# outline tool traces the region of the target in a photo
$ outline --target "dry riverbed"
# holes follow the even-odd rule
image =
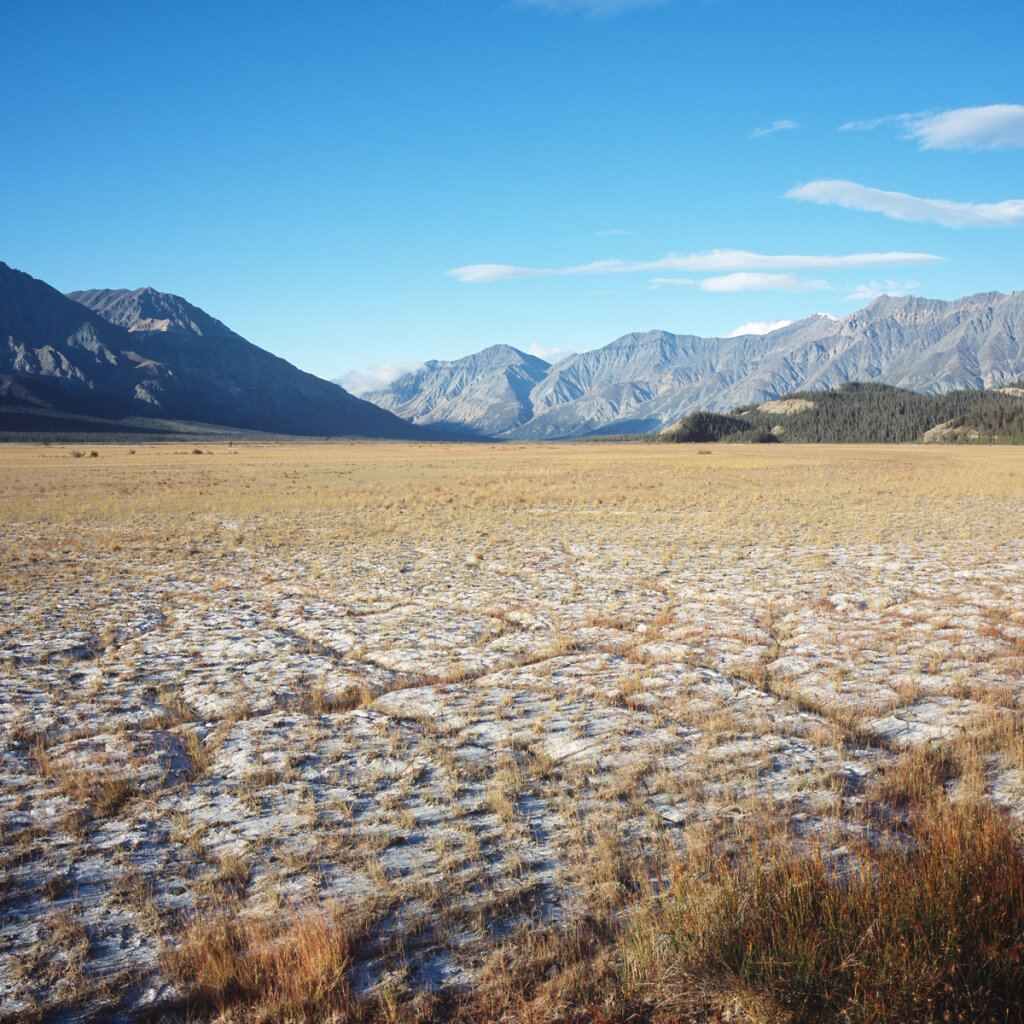
[[[820,841],[838,857],[886,814],[876,783],[906,750],[939,742],[973,742],[971,771],[956,781],[1024,819],[1020,710],[1024,677],[1024,450],[1004,448],[603,445],[414,446],[398,444],[99,446],[95,458],[61,445],[0,448],[3,549],[0,627],[0,1020],[109,1007],[124,1015],[176,1005],[185,994],[167,960],[196,916],[269,914],[313,900],[338,902],[364,931],[350,970],[356,991],[418,992],[468,985],[498,945],[623,899],[628,858],[639,852],[743,835],[749,821],[771,819],[793,842]]]

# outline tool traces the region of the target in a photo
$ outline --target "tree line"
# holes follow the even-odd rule
[[[1024,443],[1024,397],[1004,391],[975,389],[951,391],[941,394],[923,394],[885,384],[852,382],[828,391],[802,391],[787,395],[785,399],[803,399],[813,405],[792,413],[766,412],[757,405],[740,406],[727,415],[701,411],[686,416],[661,436],[665,442],[717,442],[762,443],[772,441],[815,443],[906,443],[920,440],[927,431],[941,424],[949,427],[942,440]],[[1024,383],[1011,386],[1024,389]]]

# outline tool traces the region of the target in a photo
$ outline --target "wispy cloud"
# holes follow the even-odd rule
[[[520,5],[554,11],[561,13],[579,13],[591,17],[607,17],[640,8],[659,6],[670,0],[520,0]]]
[[[795,321],[790,320],[774,320],[770,321],[757,321],[751,322],[741,325],[723,337],[730,338],[739,337],[745,335],[763,335],[789,325]]]
[[[1024,222],[1024,199],[1013,199],[995,203],[975,203],[917,197],[909,194],[882,190],[843,180],[826,179],[814,181],[794,187],[786,193],[786,197],[826,205],[836,205],[846,208],[880,213],[890,218],[904,221],[929,222],[953,228],[980,227],[1012,227]]]
[[[789,292],[802,292],[814,290],[828,290],[832,287],[826,281],[809,279],[793,274],[788,274],[753,272],[738,272],[730,274],[701,280],[699,286],[702,291],[711,292],[730,292],[771,290]]]
[[[773,121],[769,126],[761,126],[754,129],[748,133],[747,138],[751,139],[760,138],[781,131],[789,131],[799,128],[799,123],[793,120],[787,119]]]
[[[691,278],[667,277],[652,278],[647,290],[657,290],[665,285],[674,286],[687,286],[696,285],[700,282]]]
[[[406,374],[416,372],[424,368],[425,364],[417,361],[397,364],[379,363],[372,365],[367,371],[351,371],[337,382],[350,393],[356,395],[361,395],[371,391],[383,389]]]
[[[670,253],[658,259],[647,261],[602,260],[580,265],[557,268],[530,267],[500,264],[476,264],[448,269],[444,274],[461,282],[477,284],[508,280],[585,274],[592,275],[634,273],[656,273],[660,271],[702,272],[721,273],[747,271],[781,272],[814,269],[830,269],[897,264],[916,264],[942,261],[942,257],[926,253],[904,252],[856,253],[837,256],[815,255],[760,254],[741,250],[719,249],[704,253],[688,254]],[[661,283],[679,283],[665,279]]]
[[[901,114],[888,115],[866,120],[851,121],[840,125],[839,130],[844,132],[855,131],[870,131],[887,124],[898,123],[902,124],[913,117],[925,115]]]
[[[988,106],[956,109],[918,118],[908,125],[908,133],[927,149],[992,149],[1024,147],[1024,105],[997,104]]]
[[[527,353],[549,362],[554,362],[569,354],[562,347],[555,347],[547,348],[540,345],[536,342],[532,342],[527,350]]]
[[[899,296],[911,294],[920,287],[920,283],[916,280],[900,282],[889,280],[883,282],[875,281],[857,286],[845,297],[845,301],[867,303],[884,294],[892,296]]]
[[[623,236],[630,236],[635,235],[635,231],[622,229],[607,229],[595,232],[596,237]]]
[[[685,286],[695,286],[706,292],[731,292],[772,290],[790,292],[801,292],[813,290],[828,290],[832,287],[826,281],[806,279],[795,274],[790,274],[759,272],[737,272],[729,274],[701,279],[660,277],[652,279],[647,290],[656,290],[664,285]]]
[[[1024,106],[1017,104],[993,104],[983,106],[890,115],[864,121],[854,121],[840,126],[842,131],[860,131],[871,130],[886,124],[898,124],[903,128],[903,137],[916,140],[922,149],[969,149],[980,150],[1024,147]]]

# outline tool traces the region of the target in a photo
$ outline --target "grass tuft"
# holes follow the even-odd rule
[[[186,755],[190,763],[194,780],[202,778],[210,768],[211,762],[207,752],[195,729],[187,726],[183,731],[183,736]]]
[[[187,928],[177,949],[165,953],[165,963],[175,978],[188,989],[191,1006],[202,1013],[231,1014],[248,1021],[319,1021],[348,1015],[356,1006],[346,978],[353,938],[341,907],[333,904],[320,908],[293,908],[271,917],[220,916],[195,919]]]
[[[933,800],[918,813],[914,844],[908,849],[890,841],[856,859],[832,859],[819,848],[807,857],[772,846],[766,852],[755,845],[737,857],[707,856],[706,862],[677,872],[674,884],[634,920],[624,944],[625,960],[634,983],[658,984],[658,950],[669,947],[674,970],[726,974],[768,993],[798,1021],[842,1020],[859,1022],[1000,1021],[1024,1019],[1024,860],[1005,816],[987,806]]]
[[[953,750],[948,747],[924,745],[916,748],[898,759],[892,767],[885,770],[877,784],[878,797],[885,803],[898,808],[926,805],[935,800],[945,787],[957,774],[957,765]]]

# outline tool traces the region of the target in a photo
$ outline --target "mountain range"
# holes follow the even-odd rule
[[[844,318],[815,314],[764,335],[708,338],[657,331],[629,334],[601,347],[551,364],[508,346],[495,346],[456,361],[434,361],[363,397],[413,423],[508,439],[537,440],[658,431],[695,410],[724,411],[769,400],[800,390],[823,391],[850,381],[881,382],[925,393],[999,386],[1024,377],[1024,291],[1006,295],[991,291],[952,301],[883,296]]]
[[[65,296],[47,284],[0,262],[0,430],[136,431],[180,429],[185,425],[313,436],[365,436],[427,440],[442,435],[417,427],[255,346],[182,298],[150,289],[78,291]]]
[[[764,335],[708,338],[657,331],[629,334],[601,347],[551,363],[503,344],[454,361],[435,360],[360,398],[257,347],[185,299],[150,288],[78,291],[64,295],[41,281],[0,262],[0,431],[172,431],[184,429],[250,430],[305,436],[359,436],[416,439],[487,438],[542,440],[659,431],[695,410],[718,412],[757,405],[796,391],[822,392],[851,381],[882,383],[929,394],[998,387],[1024,378],[1024,292],[979,294],[953,301],[882,296],[863,309],[841,318],[818,313]]]

